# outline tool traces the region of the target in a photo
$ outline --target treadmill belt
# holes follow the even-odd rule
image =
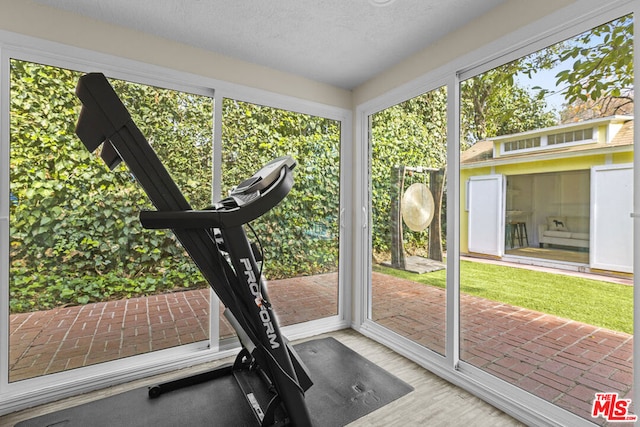
[[[148,388],[141,388],[49,414],[37,417],[18,423],[16,427],[128,426],[136,427],[149,426],[157,427],[168,426],[253,426],[257,425],[247,401],[242,394],[233,377],[229,375],[207,382],[167,393],[156,399],[148,399]],[[332,338],[325,338],[305,342],[293,346],[309,371],[314,384],[306,393],[306,401],[314,426],[343,426],[403,396],[414,389],[409,385]]]

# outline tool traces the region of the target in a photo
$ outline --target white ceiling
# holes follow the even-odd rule
[[[507,0],[201,0],[35,0],[39,3],[74,12],[102,21],[134,29],[179,42],[347,89],[352,89]]]

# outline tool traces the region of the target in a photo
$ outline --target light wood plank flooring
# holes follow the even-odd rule
[[[384,346],[352,330],[344,330],[330,335],[352,349],[414,387],[414,391],[376,411],[349,424],[350,427],[367,427],[443,426],[504,427],[525,425],[460,388],[451,384]]]
[[[523,426],[518,421],[467,392],[445,381],[398,354],[352,330],[349,329],[319,336],[310,339],[332,336],[358,353],[415,387],[414,391],[376,411],[350,424],[351,427],[368,426],[458,426],[462,425],[480,427]],[[144,379],[48,404],[0,417],[0,426],[12,426],[23,420],[127,391],[139,387],[143,387],[211,368],[227,361],[225,360],[151,378]]]

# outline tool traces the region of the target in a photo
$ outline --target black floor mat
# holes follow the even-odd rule
[[[142,388],[21,422],[15,427],[130,426],[177,426],[256,426],[250,407],[231,375],[214,380],[171,392],[156,399],[148,399],[148,388]],[[294,346],[309,371],[314,384],[306,393],[306,400],[314,426],[343,426],[409,393],[413,388],[332,338],[326,338],[305,342]]]

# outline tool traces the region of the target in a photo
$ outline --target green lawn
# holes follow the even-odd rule
[[[633,287],[595,280],[469,261],[461,261],[461,292],[472,295],[550,314],[621,332],[633,334]],[[375,271],[407,279],[430,286],[445,287],[446,274],[445,270],[422,274],[417,274],[380,266],[374,266]]]

